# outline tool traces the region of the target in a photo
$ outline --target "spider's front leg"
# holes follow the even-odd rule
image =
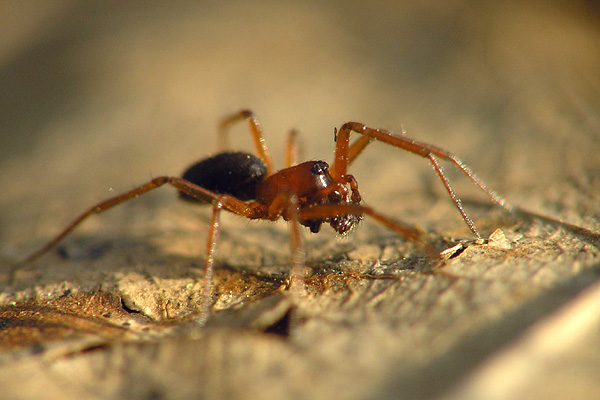
[[[299,217],[304,220],[321,219],[325,219],[343,215],[351,215],[360,216],[367,215],[397,234],[416,243],[423,245],[428,256],[433,260],[441,260],[440,254],[425,238],[422,232],[414,227],[380,213],[372,208],[368,206],[356,204],[323,204],[309,207],[300,210]]]
[[[397,136],[388,131],[370,128],[361,123],[355,122],[346,122],[335,135],[336,145],[334,165],[331,169],[331,174],[334,179],[340,179],[345,176],[349,165],[372,139],[380,141],[429,159],[432,165],[447,191],[469,228],[478,239],[482,238],[473,222],[464,209],[461,201],[455,193],[437,160],[438,157],[451,162],[495,202],[510,212],[512,208],[505,199],[487,187],[473,172],[469,167],[453,154],[443,149],[433,145],[421,142],[402,136]],[[349,142],[350,132],[356,132],[370,139],[360,138],[350,147]]]

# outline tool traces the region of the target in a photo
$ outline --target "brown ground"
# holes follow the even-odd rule
[[[600,196],[600,9],[592,2],[488,2],[479,7],[468,2],[336,3],[303,2],[290,7],[261,0],[228,5],[196,3],[124,3],[34,2],[0,5],[3,33],[0,42],[0,188],[0,387],[5,398],[273,398],[586,399],[599,392],[600,358]],[[287,274],[289,240],[285,223],[250,222],[226,215],[219,245],[214,313],[206,328],[189,321],[202,299],[204,249],[210,210],[177,202],[172,189],[161,189],[86,222],[55,251],[28,265],[12,270],[12,263],[40,246],[87,206],[162,174],[178,174],[191,163],[215,150],[218,117],[248,106],[258,114],[276,161],[281,166],[286,133],[294,127],[301,131],[304,158],[332,160],[334,127],[352,119],[439,145],[458,154],[491,186],[524,211],[510,215],[495,207],[449,165],[446,169],[483,235],[493,237],[487,245],[470,245],[434,274],[425,272],[430,262],[418,248],[368,220],[348,239],[337,239],[332,232],[306,236],[308,258],[304,290],[292,293],[280,290]],[[380,144],[372,144],[352,168],[367,203],[390,215],[426,229],[439,249],[472,237],[425,160]],[[232,131],[240,149],[250,147],[243,124]]]

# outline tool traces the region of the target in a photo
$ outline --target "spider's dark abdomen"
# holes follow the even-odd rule
[[[251,154],[240,152],[225,152],[203,160],[189,167],[183,174],[182,178],[192,183],[219,194],[228,194],[244,201],[256,199],[256,190],[257,184],[264,180],[267,172],[267,167],[261,159]],[[180,198],[194,202],[199,202],[196,199],[179,191]]]

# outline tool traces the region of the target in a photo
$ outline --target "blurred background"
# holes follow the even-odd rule
[[[460,156],[482,179],[516,205],[596,231],[600,231],[600,8],[598,2],[581,0],[505,1],[310,1],[282,2],[266,0],[232,1],[109,2],[24,0],[0,2],[0,265],[0,280],[6,284],[0,302],[10,303],[12,282],[7,265],[43,243],[86,207],[161,175],[178,175],[190,164],[216,151],[216,127],[221,116],[250,107],[258,116],[277,166],[282,166],[285,139],[290,129],[299,129],[304,159],[333,159],[333,128],[352,120],[435,144]],[[118,356],[73,369],[41,359],[36,382],[41,394],[97,370],[90,381],[107,391],[114,376],[131,372],[133,390],[155,384],[146,373],[151,364],[160,383],[171,379],[180,391],[180,376],[203,390],[203,381],[194,375],[199,369],[210,386],[234,387],[218,373],[232,366],[258,393],[270,388],[254,378],[262,371],[278,376],[273,393],[310,390],[324,397],[377,395],[376,387],[389,374],[395,394],[442,391],[464,375],[464,368],[510,329],[514,338],[522,330],[494,307],[516,304],[541,290],[537,278],[567,279],[595,262],[597,238],[577,238],[561,226],[533,222],[521,232],[478,203],[482,197],[471,183],[449,168],[445,169],[484,236],[500,226],[510,238],[525,235],[522,257],[486,258],[507,282],[524,283],[511,291],[497,291],[501,278],[438,286],[413,280],[413,292],[399,279],[388,294],[396,306],[386,315],[378,292],[371,297],[373,314],[344,301],[339,326],[319,317],[304,330],[304,344],[283,347],[283,341],[269,339],[268,348],[227,337],[192,354],[186,346],[168,363],[123,360]],[[177,207],[173,190],[163,189],[87,222],[69,239],[73,249],[83,248],[83,257],[66,253],[69,263],[51,256],[21,270],[17,288],[28,298],[62,297],[81,288],[105,288],[136,304],[156,302],[157,316],[169,301],[184,311],[201,291],[178,283],[186,279],[196,284],[210,211],[187,214],[188,206]],[[376,142],[351,166],[366,202],[391,215],[455,239],[472,237],[426,160]],[[219,254],[229,266],[278,265],[288,268],[287,226],[226,221]],[[585,395],[597,391],[594,347],[583,342],[571,364],[559,360],[563,379],[541,374],[532,386],[531,372],[515,368],[502,382],[522,382],[526,392],[573,395],[578,375],[592,383]],[[365,223],[343,250],[334,253],[334,234],[313,235],[307,246],[309,257],[332,264],[343,258],[359,259],[361,248],[391,248],[376,224]],[[470,344],[454,358],[440,364],[438,337]],[[231,130],[236,149],[252,149],[247,129],[242,123]],[[478,323],[464,324],[470,318],[494,322],[494,335],[477,338]],[[22,375],[1,374],[21,396],[23,380],[11,378],[33,374],[25,362]],[[241,348],[239,362],[210,357],[212,350],[224,357]],[[480,262],[455,265],[458,271],[480,271]],[[494,380],[481,392],[493,399],[500,384]],[[566,299],[560,287],[549,300],[555,307]],[[482,310],[461,307],[475,298],[484,303]],[[250,360],[273,361],[272,368],[260,369]],[[534,304],[520,314],[539,315],[541,308]],[[300,361],[302,373],[281,366]],[[559,263],[561,255],[584,254]],[[423,354],[436,356],[423,368]],[[407,355],[392,367],[389,358]],[[392,253],[390,265],[406,253]],[[188,368],[188,362],[199,361],[200,369]],[[153,355],[166,353],[142,346]],[[359,329],[340,336],[348,326]],[[158,397],[157,391],[139,398]]]
[[[43,233],[40,215],[59,213],[63,222],[70,218],[74,206],[78,209],[161,174],[179,174],[187,165],[215,151],[218,118],[244,107],[257,113],[277,165],[281,166],[285,136],[293,127],[301,132],[304,158],[332,160],[333,128],[350,119],[386,129],[441,146],[461,156],[489,184],[518,204],[575,222],[589,221],[592,211],[579,206],[576,199],[564,199],[566,183],[587,194],[598,182],[600,138],[600,9],[596,1],[449,1],[368,2],[354,1],[304,1],[287,4],[276,1],[193,2],[85,2],[64,0],[7,2],[0,3],[0,19],[3,29],[0,45],[0,214],[2,240],[20,234],[29,237]],[[384,208],[396,208],[388,199],[414,193],[444,193],[426,161],[381,145],[372,145],[351,171],[359,178],[365,199]],[[234,129],[237,148],[249,148],[250,142],[244,124]],[[469,198],[470,183],[459,181],[454,185],[465,186]],[[28,228],[18,229],[19,222],[28,220]],[[48,233],[55,221],[48,221]]]

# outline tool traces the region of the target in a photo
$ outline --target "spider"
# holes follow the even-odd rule
[[[181,177],[161,176],[131,190],[94,205],[75,219],[44,246],[27,257],[24,262],[31,262],[50,250],[90,215],[99,213],[164,185],[170,185],[177,189],[180,198],[191,202],[212,204],[212,215],[206,251],[205,272],[205,296],[211,296],[214,259],[218,236],[221,210],[225,210],[252,220],[259,219],[274,221],[280,218],[290,222],[291,269],[290,280],[304,263],[304,249],[299,225],[307,226],[312,233],[319,232],[323,224],[327,224],[341,236],[352,230],[367,215],[403,237],[422,244],[430,257],[440,260],[440,253],[424,239],[423,233],[418,229],[382,214],[372,208],[361,203],[361,197],[356,179],[347,172],[349,166],[372,140],[383,142],[428,159],[465,222],[478,240],[482,241],[481,236],[452,188],[437,158],[451,162],[495,202],[508,211],[512,208],[505,199],[490,189],[457,157],[444,149],[383,130],[370,128],[359,122],[346,122],[338,130],[334,128],[335,156],[331,166],[324,161],[310,161],[296,163],[297,146],[294,132],[289,136],[285,153],[285,168],[276,172],[273,165],[259,122],[254,113],[248,110],[242,110],[224,118],[219,125],[219,140],[221,149],[226,147],[228,128],[237,121],[247,121],[257,155],[241,152],[225,151],[191,165]],[[350,136],[352,132],[362,135],[350,145]],[[203,306],[208,309],[209,297]]]

